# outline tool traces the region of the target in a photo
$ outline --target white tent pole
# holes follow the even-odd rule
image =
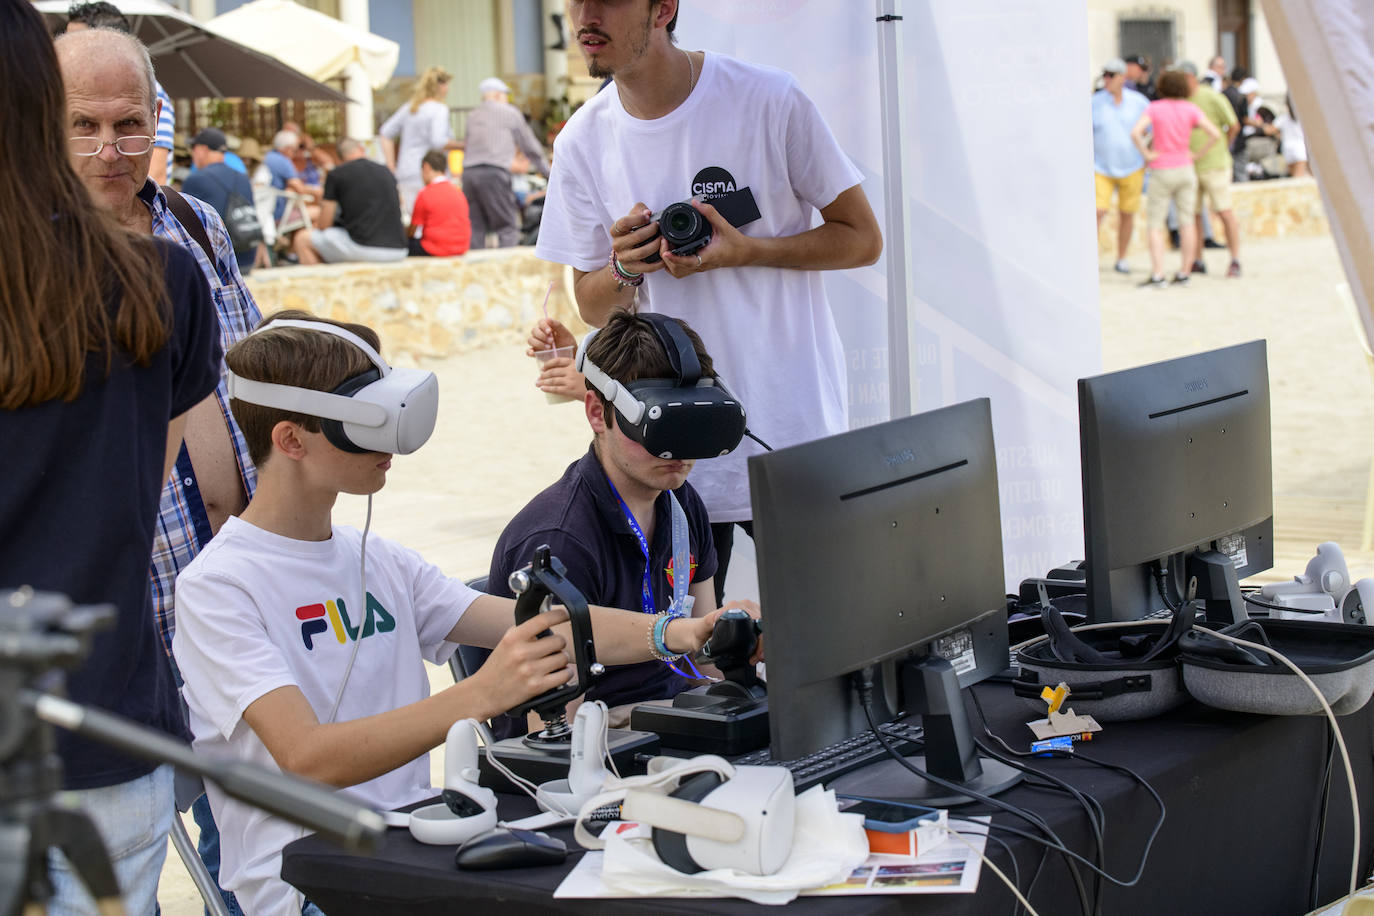
[[[362,140],[372,137],[375,133],[373,119],[373,91],[362,64],[355,59],[344,69],[346,93],[350,98],[345,113],[347,135],[352,138]],[[369,9],[367,0],[340,0],[338,19],[366,33],[371,31]]]
[[[905,190],[909,183],[909,167],[902,154],[904,107],[902,103],[901,76],[903,45],[901,34],[901,0],[876,0],[879,76],[886,224],[885,252],[887,269],[889,418],[905,417],[913,413],[917,371],[911,316],[913,299],[909,286],[907,247],[910,223]]]

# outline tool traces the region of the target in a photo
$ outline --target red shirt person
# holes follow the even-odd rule
[[[445,170],[445,154],[435,149],[424,156],[421,163],[421,171],[425,185],[416,199],[407,231],[410,256],[454,256],[464,254],[470,248],[471,234],[468,203],[462,191],[448,179]],[[422,236],[417,239],[414,235],[422,229]]]

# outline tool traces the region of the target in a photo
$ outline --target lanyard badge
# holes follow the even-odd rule
[[[671,508],[673,559],[673,596],[668,610],[690,617],[693,598],[687,594],[691,575],[689,533],[685,512],[672,491],[667,491]],[[641,587],[641,610],[647,614],[657,614],[652,588],[650,549],[646,537],[629,508],[607,476],[607,482],[616,497],[623,514],[640,547],[645,563]],[[688,657],[684,656],[677,661],[663,660],[674,673],[688,679],[701,679],[705,678]],[[686,663],[687,672],[678,667],[678,662]]]

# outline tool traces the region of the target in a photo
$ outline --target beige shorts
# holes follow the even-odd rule
[[[1204,197],[1208,202],[1212,212],[1223,212],[1231,209],[1231,188],[1233,177],[1231,167],[1198,172],[1199,185],[1196,212],[1201,213]]]
[[[1147,194],[1147,224],[1152,229],[1163,229],[1166,224],[1170,200],[1175,203],[1180,225],[1191,222],[1195,218],[1198,180],[1195,170],[1189,165],[1177,168],[1152,170],[1149,175]]]

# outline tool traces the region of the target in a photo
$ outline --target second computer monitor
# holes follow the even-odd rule
[[[869,728],[851,676],[871,665],[885,664],[879,700],[888,718],[900,711],[894,666],[904,660],[935,655],[951,660],[963,688],[1003,670],[1009,662],[999,499],[989,401],[980,399],[856,430],[748,459],[760,590],[764,612],[772,756],[793,760]]]
[[[1257,341],[1080,380],[1078,385],[1089,616],[1096,621],[1131,620],[1176,606],[1192,592],[1207,602],[1207,616],[1231,619],[1244,613],[1236,582],[1273,564],[1273,514],[1270,409],[1266,342]]]

